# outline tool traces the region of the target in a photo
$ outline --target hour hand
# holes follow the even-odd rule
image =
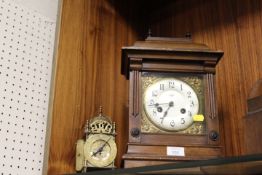
[[[103,149],[102,147],[99,147],[94,153],[93,151],[92,157],[97,155],[99,152],[100,154]]]
[[[167,116],[168,112],[168,111],[170,107],[168,107],[166,111],[164,113],[163,117],[159,118],[161,119],[161,124],[162,124],[165,117]]]

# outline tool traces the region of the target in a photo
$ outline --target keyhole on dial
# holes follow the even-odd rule
[[[162,107],[157,107],[157,111],[161,113],[163,111]]]
[[[183,114],[186,112],[186,109],[183,108],[179,111]]]

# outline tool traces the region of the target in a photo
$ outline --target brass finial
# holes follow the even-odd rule
[[[84,131],[86,134],[89,133],[89,121],[87,120],[86,122]]]
[[[113,124],[113,134],[116,135],[116,125],[114,121]]]
[[[148,37],[151,37],[152,36],[152,32],[150,28],[148,30]]]
[[[189,32],[188,31],[185,35],[186,38],[191,38],[192,36],[193,35]]]
[[[99,111],[99,116],[102,116],[102,106],[100,106]]]

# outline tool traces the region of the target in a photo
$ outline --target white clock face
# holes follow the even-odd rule
[[[144,109],[147,116],[152,123],[157,127],[164,130],[171,131],[175,131],[184,130],[188,128],[193,122],[193,116],[198,113],[199,107],[199,101],[197,96],[194,90],[186,83],[180,80],[173,78],[167,78],[159,81],[151,85],[145,90],[144,97]]]

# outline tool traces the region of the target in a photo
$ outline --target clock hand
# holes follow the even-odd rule
[[[166,105],[170,103],[156,103],[154,104],[149,104],[148,106],[158,107],[160,105]]]
[[[159,118],[161,119],[161,123],[162,125],[164,118],[167,116],[168,112],[169,108],[170,110],[170,105],[164,113],[163,117]]]
[[[158,112],[160,112],[160,114],[163,110],[164,109],[160,106],[163,105],[170,105],[170,101],[169,103],[161,103],[149,104],[148,106],[152,107],[156,107]],[[172,101],[172,103],[173,103],[173,102]]]
[[[96,156],[97,153],[101,153],[103,149],[108,142],[111,138],[111,136],[107,141],[94,152],[93,152],[92,156]]]
[[[164,119],[167,115],[170,108],[174,106],[174,103],[175,102],[171,101],[168,103],[169,105],[167,109],[164,113],[163,117],[159,118],[162,119],[161,122],[162,125]]]
[[[94,152],[93,152],[92,156],[96,156],[97,153],[101,153],[103,149],[111,138],[110,136],[109,139],[101,146]]]

